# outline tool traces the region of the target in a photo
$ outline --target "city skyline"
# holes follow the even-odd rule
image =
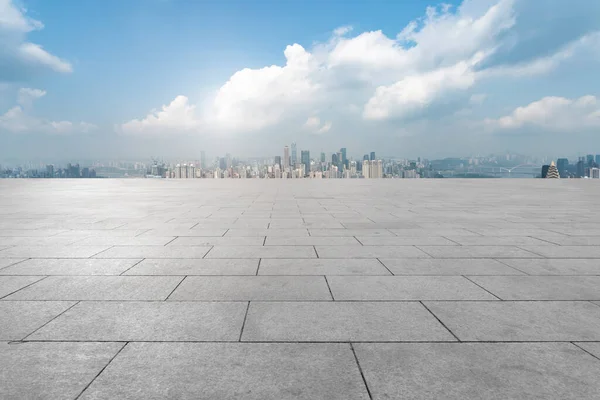
[[[53,4],[38,0],[1,0],[0,48],[0,159],[11,157],[19,159],[39,158],[49,153],[61,158],[142,158],[154,153],[166,157],[193,157],[200,149],[217,154],[232,152],[246,157],[276,153],[281,142],[298,144],[311,151],[346,146],[349,150],[368,147],[383,155],[438,157],[506,151],[533,154],[575,153],[585,145],[599,142],[600,82],[594,78],[600,62],[600,3],[583,0],[568,1],[484,0],[448,1],[446,6],[425,0],[374,5],[366,1],[353,2],[340,13],[335,2],[274,3],[151,1],[133,0],[117,7],[66,0],[60,4],[72,11],[62,14]],[[104,24],[89,24],[77,15],[97,15]]]

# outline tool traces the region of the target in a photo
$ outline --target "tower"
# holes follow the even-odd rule
[[[558,179],[560,178],[558,170],[554,162],[552,162],[549,167],[546,175],[546,179]]]
[[[284,170],[288,168],[289,166],[290,159],[289,148],[290,147],[286,146],[284,148],[284,153],[282,163],[283,164],[282,166]]]
[[[297,158],[297,146],[295,142],[294,141],[291,145],[291,165],[294,166],[296,165],[298,161]]]

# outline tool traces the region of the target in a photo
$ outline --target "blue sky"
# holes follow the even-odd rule
[[[360,155],[369,149],[400,156],[449,156],[508,150],[521,153],[600,152],[600,80],[596,77],[600,62],[600,3],[584,0],[470,0],[440,3],[424,0],[268,1],[123,0],[93,1],[0,0],[0,134],[5,144],[0,157],[38,157],[49,154],[71,157],[141,157],[155,155],[191,157],[202,149],[215,154],[226,151],[248,156],[271,155],[292,140],[315,152],[348,147],[350,154]],[[553,135],[550,144],[539,146],[541,136]]]

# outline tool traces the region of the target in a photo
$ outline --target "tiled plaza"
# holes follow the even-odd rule
[[[600,399],[600,184],[590,180],[0,180],[0,399],[470,399]]]

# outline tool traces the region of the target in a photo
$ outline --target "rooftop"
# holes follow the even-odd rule
[[[594,180],[52,180],[0,180],[0,399],[370,399],[471,399],[516,398],[597,399],[600,388],[600,185]]]

